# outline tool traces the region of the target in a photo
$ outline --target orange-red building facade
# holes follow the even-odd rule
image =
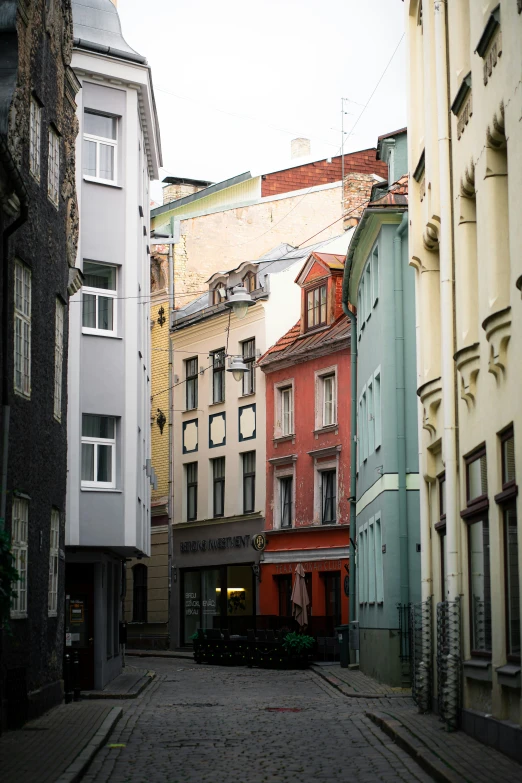
[[[350,439],[350,408],[348,398],[350,387],[350,325],[342,310],[339,296],[345,258],[334,254],[312,253],[295,282],[302,287],[302,312],[300,321],[260,359],[259,364],[266,375],[267,468],[266,481],[266,546],[261,563],[259,591],[259,614],[282,618],[291,615],[290,595],[296,565],[301,562],[306,574],[311,616],[308,629],[317,635],[333,635],[335,625],[348,622]],[[336,404],[340,396],[343,405]]]

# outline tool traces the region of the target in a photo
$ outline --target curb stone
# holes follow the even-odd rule
[[[113,700],[122,699],[134,699],[155,679],[156,675],[154,671],[149,671],[142,677],[143,681],[138,689],[129,693],[116,693],[108,691],[93,691],[81,692],[81,698],[90,700],[101,699],[109,699]]]
[[[365,711],[366,716],[389,736],[398,745],[406,752],[430,775],[439,783],[462,783],[467,780],[447,765],[420,740],[418,739],[396,719],[392,719],[382,713]]]
[[[404,694],[386,693],[373,693],[355,692],[348,690],[345,684],[336,678],[325,673],[319,668],[312,665],[309,669],[334,687],[345,696],[349,698],[374,699],[392,699],[409,697],[409,693]]]
[[[143,658],[147,657],[166,658],[175,658],[189,660],[193,660],[193,652],[159,651],[128,651],[124,654],[128,657],[138,657]]]
[[[110,735],[115,725],[123,713],[122,707],[113,707],[99,728],[87,744],[80,752],[76,758],[59,778],[54,783],[77,783],[82,777],[97,753],[105,743]]]

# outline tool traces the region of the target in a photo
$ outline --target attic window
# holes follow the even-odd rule
[[[257,285],[256,280],[256,275],[252,272],[247,272],[242,281],[243,285],[248,293],[252,292],[256,289]]]
[[[211,289],[212,301],[212,305],[217,305],[224,302],[226,299],[226,290],[222,283],[218,283],[215,288]]]
[[[325,284],[324,284],[307,291],[306,296],[306,329],[312,329],[327,323],[327,289]]]

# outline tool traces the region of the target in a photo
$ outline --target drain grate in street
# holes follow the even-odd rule
[[[302,708],[279,707],[278,707],[269,707],[265,708],[266,711],[277,712],[292,712],[294,713],[303,711]]]

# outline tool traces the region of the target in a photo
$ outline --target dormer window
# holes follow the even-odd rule
[[[256,275],[252,272],[247,272],[243,278],[242,283],[246,290],[250,293],[256,290],[257,285],[256,282]]]
[[[327,320],[327,288],[326,284],[322,284],[306,292],[306,329],[309,330],[325,324]]]
[[[212,302],[213,305],[217,305],[226,301],[226,288],[222,284],[218,284],[216,287],[211,290]]]

